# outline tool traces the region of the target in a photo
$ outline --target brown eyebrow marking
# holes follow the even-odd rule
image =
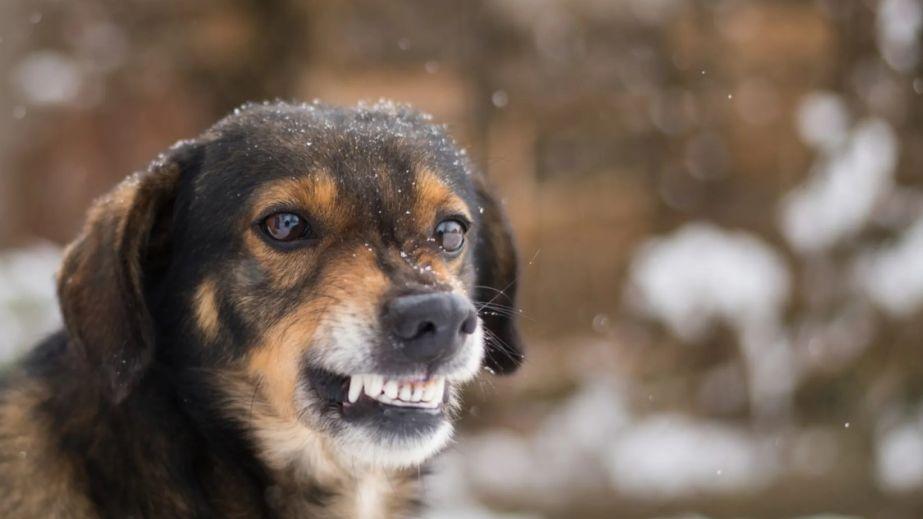
[[[429,168],[421,168],[416,175],[416,198],[412,215],[414,220],[420,227],[424,227],[435,224],[435,217],[441,212],[447,211],[463,215],[470,220],[471,216],[465,202]]]
[[[197,322],[207,341],[211,341],[215,339],[219,332],[219,317],[216,296],[216,286],[214,280],[208,278],[198,286],[194,298],[194,308]]]
[[[287,178],[273,181],[258,191],[253,200],[251,219],[255,220],[273,208],[283,211],[303,212],[303,216],[309,218],[312,224],[335,231],[346,227],[349,211],[343,209],[343,201],[334,178],[325,170],[320,170],[301,177]],[[245,236],[246,246],[270,277],[275,287],[282,289],[294,287],[308,272],[310,263],[304,261],[303,255],[290,255],[274,250],[260,239],[256,232],[248,232]]]
[[[337,211],[337,204],[339,195],[336,183],[331,175],[325,169],[305,176],[274,181],[260,191],[254,200],[254,210],[258,212],[274,206],[284,207],[289,204],[294,209],[302,209],[308,212],[308,216],[323,220],[326,224],[337,225],[343,223],[343,211]]]

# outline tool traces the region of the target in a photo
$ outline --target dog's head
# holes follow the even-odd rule
[[[82,235],[67,251],[59,277],[59,297],[72,345],[99,376],[101,386],[116,403],[128,397],[152,363],[199,373],[239,410],[237,418],[257,439],[290,444],[286,456],[315,440],[344,460],[390,467],[417,464],[447,443],[459,385],[471,380],[484,366],[497,373],[509,373],[522,359],[514,318],[516,257],[504,214],[464,155],[437,125],[407,108],[385,104],[354,109],[279,103],[247,106],[224,119],[198,139],[177,144],[142,173],[129,178],[94,206]]]

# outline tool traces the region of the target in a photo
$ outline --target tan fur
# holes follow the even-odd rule
[[[343,252],[339,261],[333,261],[314,287],[317,297],[300,306],[268,329],[259,345],[247,359],[244,376],[223,382],[221,387],[232,388],[231,415],[248,417],[247,426],[260,450],[262,456],[277,473],[279,481],[289,481],[293,492],[306,477],[335,491],[335,496],[322,513],[323,517],[373,519],[404,516],[411,496],[418,494],[418,482],[409,471],[387,473],[376,471],[368,472],[355,467],[341,465],[328,438],[312,430],[296,417],[295,404],[300,362],[313,341],[324,342],[318,335],[320,325],[328,316],[327,302],[331,297],[341,301],[355,312],[373,319],[381,298],[389,286],[389,281],[376,265],[374,257],[364,246]],[[308,505],[287,503],[298,508],[279,511],[285,515],[298,516],[321,512]],[[281,491],[285,491],[287,484],[281,484]]]
[[[200,284],[196,292],[194,298],[194,307],[197,323],[204,336],[207,341],[213,341],[217,338],[219,331],[219,316],[216,295],[216,289],[214,280],[209,279]]]
[[[335,182],[330,174],[325,171],[318,171],[307,176],[275,181],[262,188],[256,196],[253,207],[259,210],[266,207],[287,205],[310,212],[310,214],[331,223],[336,226],[344,222],[343,212],[338,210],[338,190]]]
[[[319,293],[336,297],[343,301],[355,311],[367,316],[370,323],[374,320],[382,297],[390,286],[390,281],[376,264],[374,254],[362,246],[358,246],[350,253],[345,254],[319,286]]]
[[[435,219],[439,212],[447,212],[465,215],[470,221],[471,217],[464,201],[432,171],[428,169],[421,169],[417,174],[416,178],[415,201],[412,212],[413,219],[421,230],[431,231],[433,226],[438,223]]]
[[[347,223],[337,206],[338,200],[336,184],[327,172],[322,171],[303,178],[287,179],[274,182],[262,189],[255,197],[252,219],[256,220],[267,207],[286,207],[293,211],[299,211],[322,223],[332,234],[336,234]],[[245,235],[245,242],[250,253],[264,266],[264,270],[271,276],[275,286],[281,289],[287,289],[296,286],[303,278],[316,255],[314,251],[308,250],[304,251],[309,257],[307,262],[302,255],[287,254],[270,246],[252,230]]]
[[[61,458],[56,446],[48,439],[47,426],[36,418],[35,408],[49,396],[40,385],[22,375],[10,375],[9,389],[4,392],[0,401],[0,493],[4,494],[0,502],[0,517],[11,519],[41,517],[72,518],[94,517],[95,511],[86,497],[75,491],[77,480],[74,469]]]
[[[259,346],[254,348],[247,361],[247,371],[253,379],[259,381],[260,391],[272,404],[281,417],[294,420],[294,396],[300,362],[311,343],[321,338],[314,337],[321,322],[326,318],[330,299],[336,299],[373,319],[379,299],[386,290],[388,281],[374,263],[374,259],[369,252],[362,247],[357,247],[353,253],[344,254],[344,259],[334,263],[318,282],[314,290],[318,294],[271,326],[263,336]]]
[[[406,517],[409,512],[408,505],[412,497],[419,494],[419,475],[413,470],[391,472],[359,470],[339,463],[332,447],[324,436],[297,421],[278,416],[273,405],[253,395],[260,391],[249,376],[217,375],[227,396],[227,410],[231,416],[249,416],[247,425],[263,459],[267,461],[278,483],[271,494],[296,494],[308,482],[320,485],[331,490],[333,494],[332,501],[320,508],[310,503],[296,501],[274,500],[269,495],[269,503],[281,517],[321,517],[333,519],[380,519]]]
[[[471,215],[464,201],[432,171],[428,169],[421,169],[417,174],[415,200],[414,208],[412,212],[415,221],[422,232],[429,233],[438,222],[437,217],[441,214],[457,214],[462,215],[471,220]],[[447,258],[441,254],[427,251],[422,253],[416,262],[424,268],[429,267],[436,282],[451,286],[460,293],[464,291],[464,283],[459,277],[458,270],[462,263],[463,254],[452,258]]]
[[[310,313],[306,312],[308,319],[288,319],[273,327],[267,335],[265,344],[255,349],[247,363],[248,373],[259,382],[259,391],[272,405],[281,418],[292,421],[296,419],[293,404],[299,364],[298,360],[316,328],[316,320],[309,317]]]

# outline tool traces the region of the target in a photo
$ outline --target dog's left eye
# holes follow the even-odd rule
[[[464,244],[466,228],[462,223],[455,219],[448,219],[442,221],[436,226],[434,236],[437,243],[445,252],[452,253],[459,251]]]
[[[276,241],[285,242],[290,242],[307,237],[310,227],[304,218],[296,214],[292,213],[280,212],[268,216],[263,222],[263,228],[266,234]]]

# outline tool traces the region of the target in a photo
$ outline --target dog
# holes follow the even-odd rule
[[[503,208],[443,127],[409,107],[386,102],[352,107],[277,102],[244,105],[193,140],[178,142],[143,171],[127,178],[92,207],[81,235],[66,249],[56,282],[64,326],[4,373],[0,387],[0,517],[353,517],[370,518],[404,516],[420,509],[420,467],[450,442],[462,386],[484,370],[506,375],[524,360],[516,320],[517,257]]]

